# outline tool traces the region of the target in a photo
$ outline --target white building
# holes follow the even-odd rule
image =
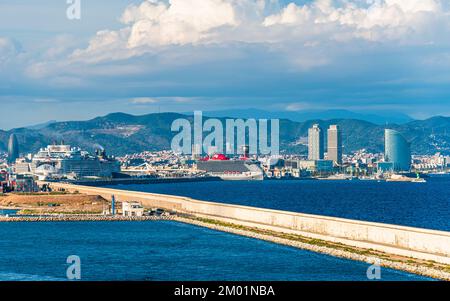
[[[125,216],[136,216],[140,217],[144,215],[144,209],[142,205],[138,202],[123,202],[122,205],[122,215]]]
[[[320,128],[319,124],[314,124],[308,131],[308,160],[320,160],[324,159],[324,137],[322,129]]]
[[[337,164],[340,165],[342,164],[342,134],[340,129],[338,125],[330,125],[330,126],[327,132],[328,146],[328,150],[327,154],[328,160],[331,160]]]

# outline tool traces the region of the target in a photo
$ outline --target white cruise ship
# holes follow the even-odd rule
[[[238,160],[231,160],[223,154],[217,154],[211,157],[207,157],[197,162],[197,170],[207,172],[211,176],[219,177],[223,180],[264,180],[264,175],[263,171],[257,163],[253,161],[249,160],[245,158]]]

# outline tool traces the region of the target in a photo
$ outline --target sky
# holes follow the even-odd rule
[[[80,19],[69,19],[67,11],[76,0],[1,0],[0,5],[0,130],[55,120],[83,120],[113,112],[144,114],[154,112],[257,108],[272,111],[289,111],[343,109],[368,112],[397,111],[421,119],[436,115],[450,116],[450,1],[442,0],[308,0],[298,1],[260,0],[80,0]]]

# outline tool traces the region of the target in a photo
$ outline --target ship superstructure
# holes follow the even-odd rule
[[[120,172],[120,166],[119,162],[107,156],[105,150],[97,150],[95,155],[91,155],[87,151],[83,151],[79,148],[63,144],[58,145],[53,144],[39,150],[39,152],[33,156],[31,162],[17,162],[16,167],[16,172],[33,174],[38,176],[42,179],[54,177],[65,177],[78,179],[88,177],[98,177],[105,178],[110,177],[115,173]]]
[[[263,170],[260,167],[258,163],[245,157],[243,157],[237,160],[233,160],[229,158],[223,154],[216,154],[210,157],[208,156],[198,161],[197,162],[197,169],[201,171],[207,172],[209,175],[219,177],[224,180],[263,180],[264,178]]]

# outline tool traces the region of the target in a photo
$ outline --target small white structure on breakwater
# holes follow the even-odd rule
[[[125,216],[133,216],[142,217],[144,214],[144,209],[140,202],[122,202],[122,215]]]

